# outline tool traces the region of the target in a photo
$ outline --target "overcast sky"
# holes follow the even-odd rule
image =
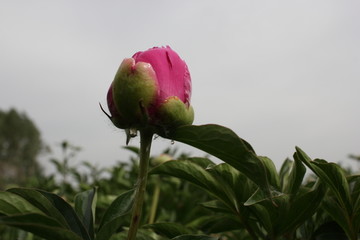
[[[0,109],[7,110],[12,106],[21,111],[25,111],[41,130],[43,139],[53,148],[64,139],[83,148],[79,158],[106,166],[114,164],[116,160],[127,160],[128,153],[120,148],[125,142],[125,134],[113,126],[99,108],[99,101],[106,107],[106,93],[121,61],[136,52],[155,46],[170,45],[188,63],[193,83],[192,104],[195,110],[195,124],[217,123],[231,128],[241,137],[250,142],[259,155],[266,155],[279,165],[287,157],[292,157],[295,146],[299,146],[313,158],[321,158],[331,161],[348,161],[347,154],[360,154],[360,0],[301,0],[256,1],[240,0],[232,1],[190,0],[174,1],[168,0],[108,1],[82,0],[55,1],[39,0],[0,0]],[[157,139],[153,146],[154,154],[171,145],[169,140]],[[176,142],[174,146],[196,155],[203,154]],[[139,145],[139,138],[132,140],[131,144]]]

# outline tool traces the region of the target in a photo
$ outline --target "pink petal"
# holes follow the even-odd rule
[[[155,47],[143,52],[138,52],[133,55],[135,62],[143,62],[150,63],[154,70],[156,74],[158,83],[158,95],[155,103],[156,107],[160,105],[169,97],[175,96],[182,100],[185,104],[190,105],[191,89],[191,78],[186,63],[179,57],[177,53],[172,50],[169,46],[159,48]]]

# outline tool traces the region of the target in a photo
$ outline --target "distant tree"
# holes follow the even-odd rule
[[[36,160],[43,147],[43,145],[39,131],[31,119],[29,119],[25,113],[19,113],[14,109],[10,109],[8,112],[0,110],[0,188],[4,188],[8,184],[20,184],[30,177],[41,172],[39,165]]]

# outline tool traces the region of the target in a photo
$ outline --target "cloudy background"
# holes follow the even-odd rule
[[[120,148],[125,142],[125,134],[111,125],[109,121],[99,108],[99,102],[106,106],[106,92],[122,59],[130,56],[137,51],[156,46],[170,45],[188,64],[193,80],[192,103],[196,113],[195,124],[215,123],[227,126],[252,144],[258,154],[270,157],[279,166],[284,159],[292,156],[295,146],[299,146],[312,157],[324,158],[329,161],[349,162],[347,154],[360,154],[360,2],[355,0],[252,1],[238,0],[234,1],[186,0],[182,1],[160,0],[117,1],[73,0],[56,1],[36,0],[1,0],[0,5],[0,109],[7,110],[12,106],[21,111],[25,111],[41,130],[43,139],[54,149],[64,139],[83,148],[79,158],[104,166],[111,166],[117,160],[127,160],[128,153]],[[202,154],[194,149],[178,143],[171,145],[169,140],[157,139],[154,143],[154,155],[169,146],[197,154]],[[136,138],[130,143],[137,145],[140,139]]]

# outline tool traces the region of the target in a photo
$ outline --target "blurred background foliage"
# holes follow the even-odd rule
[[[21,184],[19,185],[27,184],[29,180],[34,176],[42,175],[43,170],[37,161],[38,156],[47,149],[41,138],[41,134],[37,127],[29,117],[24,113],[20,113],[14,109],[11,109],[7,111],[0,110],[0,189],[4,189],[9,184]]]
[[[96,186],[98,196],[95,222],[99,222],[105,210],[117,196],[133,188],[137,178],[138,168],[138,154],[140,150],[136,147],[129,146],[123,147],[134,154],[130,159],[123,159],[109,168],[105,168],[86,161],[78,162],[77,155],[81,150],[81,148],[67,141],[62,141],[57,147],[61,149],[61,156],[52,156],[51,151],[47,145],[42,141],[40,132],[31,119],[24,113],[20,113],[14,109],[7,111],[0,111],[0,190],[5,190],[14,187],[28,187],[40,189],[57,194],[71,203],[76,193],[90,189]],[[177,222],[185,225],[197,219],[198,217],[208,215],[209,211],[201,207],[199,203],[211,199],[204,191],[186,181],[174,177],[153,175],[149,177],[147,188],[147,194],[143,218],[146,223],[152,223],[156,221],[167,222]],[[0,225],[0,239],[41,239],[29,233],[10,227]],[[152,157],[150,163],[152,167],[170,160],[187,158],[186,154],[178,153],[177,148],[165,149],[160,156]],[[46,154],[56,170],[54,173],[49,174],[40,166],[37,160],[41,154]],[[125,220],[124,225],[128,224],[129,219]]]
[[[242,219],[231,211],[242,211],[243,216],[248,216],[247,222],[254,225],[255,234],[263,235],[263,239],[267,239],[265,234],[271,232],[275,236],[269,239],[347,239],[342,227],[336,222],[329,212],[327,201],[319,200],[318,207],[312,209],[313,213],[300,224],[294,224],[293,229],[286,232],[279,237],[275,235],[282,231],[274,222],[279,217],[275,206],[283,204],[295,204],[296,194],[301,199],[303,193],[309,193],[318,191],[325,195],[316,199],[335,199],[334,193],[322,187],[318,187],[318,176],[311,174],[306,174],[304,179],[305,169],[300,160],[300,153],[294,155],[297,161],[287,159],[277,174],[279,180],[277,184],[283,193],[292,192],[289,203],[287,197],[283,199],[281,195],[271,203],[265,199],[257,199],[256,192],[257,186],[235,169],[226,164],[215,165],[206,158],[192,158],[174,148],[164,149],[163,154],[151,157],[150,166],[154,174],[149,175],[142,221],[142,228],[139,233],[139,240],[143,234],[145,239],[169,239],[177,234],[204,234],[217,237],[213,239],[253,239]],[[138,172],[138,157],[139,151],[138,147],[129,146],[123,147],[132,153],[130,159],[123,159],[117,162],[111,167],[106,168],[84,161],[78,161],[77,156],[81,148],[67,141],[63,141],[57,147],[61,149],[59,156],[53,156],[48,146],[42,141],[40,132],[30,118],[24,113],[20,113],[13,108],[8,111],[0,111],[0,190],[4,190],[14,187],[29,187],[44,190],[58,195],[70,203],[74,204],[74,197],[77,193],[92,189],[96,186],[97,192],[95,226],[98,226],[106,211],[116,197],[132,189],[136,183]],[[40,240],[41,238],[22,230],[4,225],[0,225],[0,239],[13,240]],[[205,187],[191,179],[197,178],[196,173],[209,174],[224,188],[225,195],[220,195],[216,192],[221,190]],[[360,181],[354,169],[343,169],[348,179],[350,190],[355,203],[359,198]],[[40,155],[45,154],[56,169],[55,173],[49,174],[44,171],[37,161]],[[123,229],[129,226],[130,216],[125,215],[119,226],[119,233],[112,236],[112,240],[125,239]],[[263,220],[266,215],[260,216],[262,208],[273,211],[273,227]],[[198,168],[191,177],[176,171],[187,165]],[[360,156],[352,154],[348,157],[358,163]],[[301,180],[292,180],[292,175]],[[248,208],[244,208],[241,204],[248,204]],[[230,199],[227,206],[222,204]],[[295,173],[295,168],[303,173]],[[226,198],[226,193],[234,197]],[[289,186],[290,181],[295,181],[293,185]],[[174,164],[163,164],[171,161]],[[172,223],[168,225],[163,223]]]

